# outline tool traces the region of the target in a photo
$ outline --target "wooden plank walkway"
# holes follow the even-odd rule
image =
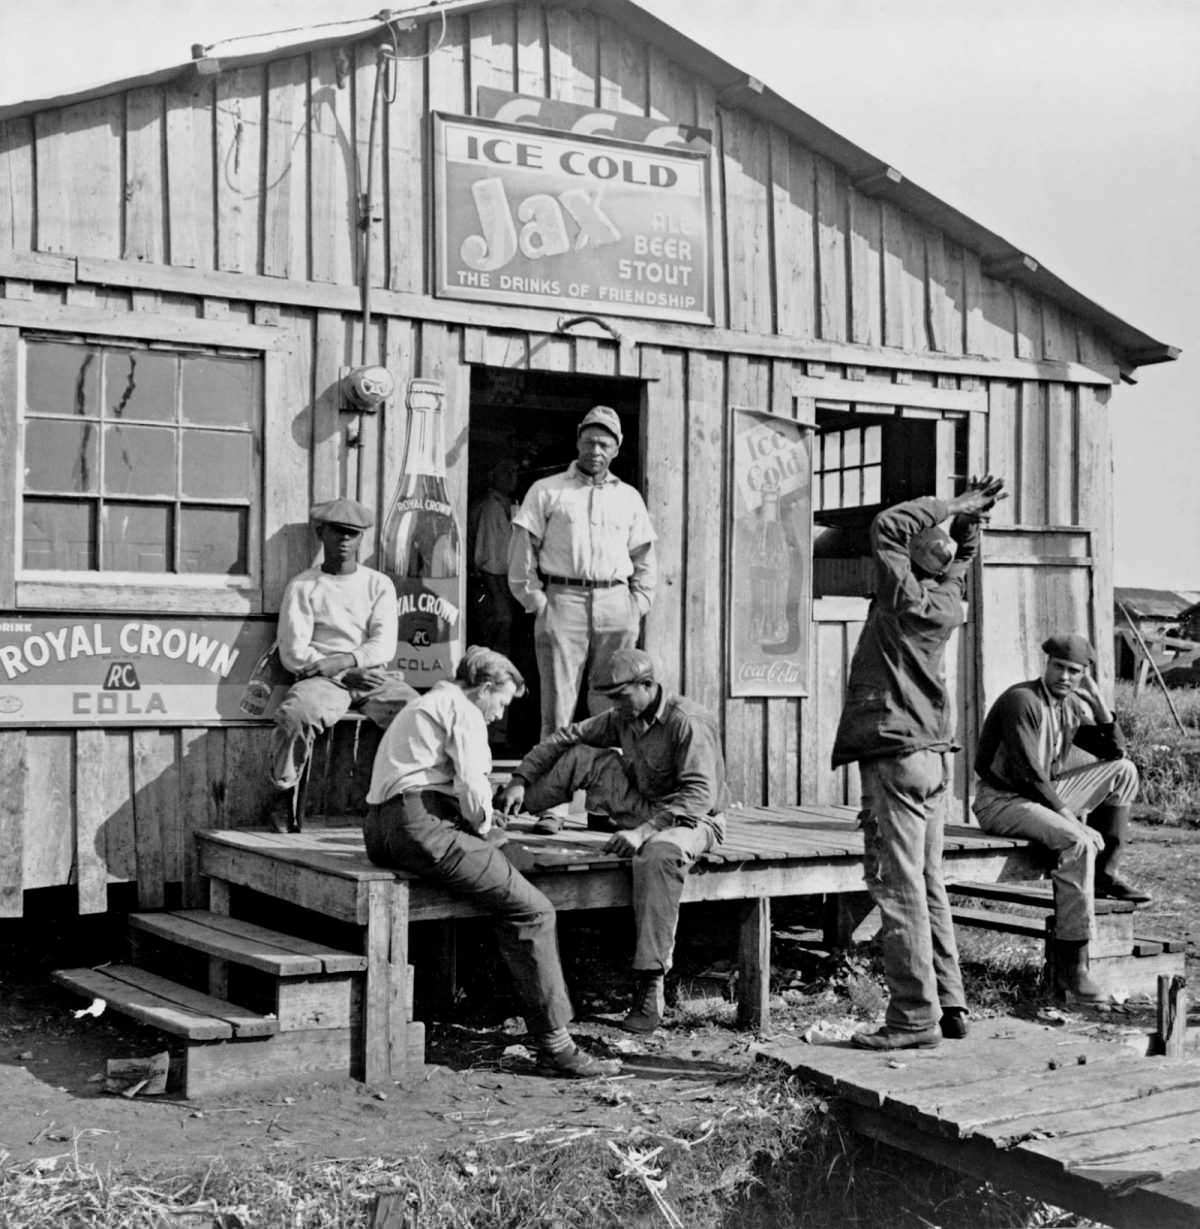
[[[480,910],[431,883],[372,865],[366,857],[359,826],[337,826],[284,834],[245,830],[213,831],[197,835],[199,870],[210,880],[210,907],[214,913],[229,913],[231,888],[239,887],[362,927],[368,989],[364,997],[365,1079],[386,1079],[407,1052],[406,1021],[398,1006],[407,998],[408,928],[412,922],[477,917]],[[771,899],[778,897],[863,893],[862,834],[850,807],[737,808],[727,814],[727,839],[695,864],[686,881],[683,902],[744,901],[739,937],[739,1021],[746,1027],[761,1028],[767,1025]],[[514,821],[509,830],[509,855],[560,910],[630,907],[631,879],[627,861],[603,852],[609,836],[570,824],[554,836],[535,835],[532,818]],[[951,825],[944,842],[947,871],[959,879],[990,882],[1036,875],[1037,859],[1025,841],[985,835],[977,829]]]
[[[839,1114],[852,1130],[940,1164],[1124,1229],[1176,1229],[1200,1227],[1200,1058],[1145,1058],[1128,1046],[1008,1017],[974,1023],[970,1037],[929,1050],[873,1053],[842,1044],[772,1046],[766,1053],[832,1098]]]

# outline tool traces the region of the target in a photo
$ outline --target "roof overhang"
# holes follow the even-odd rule
[[[556,0],[557,6],[603,12],[637,38],[656,45],[685,68],[712,83],[722,106],[737,107],[785,130],[802,143],[841,167],[858,191],[886,200],[921,218],[980,256],[985,273],[1055,302],[1102,333],[1122,358],[1122,375],[1126,377],[1137,367],[1176,360],[1181,349],[1156,339],[1108,311],[1051,272],[1040,261],[918,185],[889,164],[866,151],[631,0]],[[509,0],[448,0],[385,10],[374,18],[339,25],[338,33],[227,57],[218,51],[224,44],[194,47],[192,61],[133,78],[112,81],[67,95],[31,100],[0,107],[0,121],[46,109],[75,104],[130,89],[169,84],[189,75],[205,75],[261,63],[285,53],[295,54],[365,38],[386,26],[385,16],[408,25],[445,21],[447,17],[503,4]]]

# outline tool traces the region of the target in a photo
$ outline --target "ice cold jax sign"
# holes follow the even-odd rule
[[[702,155],[575,136],[558,136],[534,130],[438,117],[438,177],[439,293],[455,297],[600,308],[619,313],[711,322],[709,285],[710,254],[706,160]]]

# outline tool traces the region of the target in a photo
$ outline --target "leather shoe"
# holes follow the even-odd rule
[[[855,1033],[850,1040],[852,1046],[863,1049],[884,1051],[919,1048],[934,1048],[940,1044],[941,1037],[940,1030],[935,1027],[922,1030],[898,1030],[885,1025],[874,1031]]]
[[[539,1053],[535,1073],[544,1076],[580,1079],[587,1079],[614,1076],[620,1073],[621,1065],[620,1060],[599,1060],[588,1054],[574,1044],[567,1049],[555,1052],[543,1051]]]
[[[1096,898],[1123,901],[1135,904],[1147,904],[1151,902],[1151,896],[1144,891],[1126,882],[1115,875],[1110,875],[1104,878],[1097,876],[1094,887],[1094,894]]]
[[[295,792],[291,789],[276,792],[270,799],[264,813],[264,824],[268,829],[277,833],[287,833],[299,829],[295,809]]]
[[[940,1030],[943,1037],[949,1039],[963,1039],[968,1035],[969,1027],[966,1008],[952,1007],[947,1009],[943,1012],[940,1022]]]

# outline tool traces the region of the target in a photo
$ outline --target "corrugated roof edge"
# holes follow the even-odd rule
[[[1100,330],[1124,359],[1122,376],[1137,367],[1178,359],[1181,349],[1158,340],[1120,318],[1069,285],[1033,257],[962,212],[911,181],[885,161],[865,151],[772,90],[630,0],[557,0],[558,7],[586,8],[607,14],[635,34],[667,51],[674,60],[713,83],[723,104],[743,109],[785,129],[803,143],[843,168],[858,190],[886,199],[929,222],[959,243],[979,253],[989,276],[1004,278],[1058,304]],[[0,122],[50,108],[72,105],[125,90],[167,83],[195,70],[195,60],[137,77],[108,82],[73,93],[0,106]],[[223,67],[237,68],[263,62],[285,53],[296,53],[369,37],[385,24],[382,20],[361,31],[346,30],[332,36],[274,45],[270,49],[237,56],[214,56]],[[503,4],[511,0],[449,0],[390,10],[391,17],[423,22]]]

